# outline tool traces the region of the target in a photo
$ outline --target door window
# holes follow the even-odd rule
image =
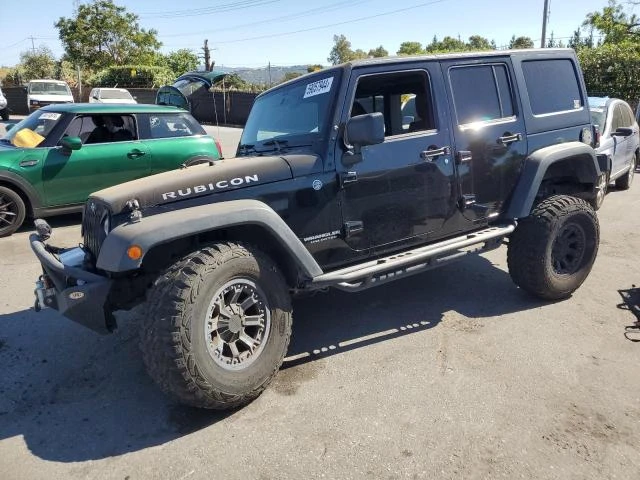
[[[175,113],[177,114],[154,114],[149,116],[150,128],[150,138],[154,139],[163,138],[178,137],[198,135],[206,135],[205,131],[197,122],[194,118],[187,114]]]
[[[454,67],[450,69],[449,74],[458,124],[462,125],[478,122],[496,120],[513,116],[514,112],[511,89],[507,70],[505,64],[487,65]]]
[[[71,122],[64,134],[66,136],[80,137],[83,144],[90,144],[116,142],[136,140],[137,138],[134,116],[128,115],[87,115],[77,117]]]
[[[622,110],[623,118],[623,122],[625,127],[630,127],[632,126],[634,121],[632,113],[630,109],[630,108],[625,105],[620,105],[620,106]]]
[[[412,71],[396,73],[364,76],[359,79],[354,99],[350,111],[350,117],[369,113],[378,112],[384,114],[385,128],[385,136],[389,137],[409,133],[433,130],[437,128],[435,120],[433,102],[429,77],[424,71]]]
[[[619,128],[624,126],[624,122],[622,114],[622,110],[620,105],[616,105],[615,109],[613,114],[612,121],[611,131],[614,132]]]

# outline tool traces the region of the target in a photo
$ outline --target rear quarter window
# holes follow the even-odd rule
[[[166,114],[149,114],[150,130],[150,138],[154,139],[161,138],[181,137],[199,135],[206,135],[206,132],[200,124],[190,115],[185,113]]]
[[[522,62],[522,67],[532,111],[534,115],[541,115],[576,110],[582,108],[584,104],[576,69],[574,63],[569,59],[549,59],[547,60],[531,60]]]

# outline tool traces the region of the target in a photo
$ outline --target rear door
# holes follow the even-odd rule
[[[617,129],[623,127],[627,127],[625,120],[622,104],[616,103],[612,112],[611,127],[610,134],[614,142],[614,147],[612,161],[612,177],[617,177],[620,173],[628,164],[629,153],[628,150],[629,144],[628,137],[614,135]]]
[[[79,115],[71,121],[63,136],[80,137],[83,141],[82,149],[66,153],[60,148],[50,149],[44,163],[43,172],[43,182],[48,206],[82,203],[92,193],[104,188],[149,175],[150,171],[148,149],[138,138],[136,122],[133,115]]]
[[[517,98],[513,71],[509,56],[486,59],[462,59],[442,62],[442,69],[449,98],[455,142],[455,155],[460,181],[461,204],[464,214],[469,220],[481,222],[498,215],[505,200],[516,184],[520,169],[527,153],[527,141],[523,115]]]
[[[150,168],[152,174],[158,173],[178,168],[184,163],[197,158],[218,158],[218,154],[214,139],[210,137],[198,122],[189,114],[185,112],[178,112],[174,113],[154,113],[145,115],[145,120],[141,120],[145,127],[140,130],[150,154]]]
[[[385,121],[385,139],[383,143],[362,148],[360,162],[349,164],[354,152],[349,150],[342,155],[340,175],[342,179],[342,208],[346,242],[355,250],[374,249],[378,251],[393,249],[405,244],[424,241],[425,236],[437,237],[444,223],[455,211],[455,172],[451,150],[451,140],[446,101],[443,93],[442,78],[437,61],[408,67],[404,65],[391,70],[388,65],[377,69],[355,70],[350,80],[347,107],[343,113],[343,122],[358,114],[377,112],[383,113]],[[402,105],[415,96],[416,112],[412,118],[403,118]]]

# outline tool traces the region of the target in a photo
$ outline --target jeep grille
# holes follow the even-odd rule
[[[85,205],[83,213],[82,229],[85,247],[93,256],[96,261],[101,247],[107,235],[105,231],[105,222],[110,216],[109,208],[95,200],[91,199]]]

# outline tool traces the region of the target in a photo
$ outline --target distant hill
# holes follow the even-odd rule
[[[258,68],[249,68],[239,67],[235,68],[219,67],[213,67],[229,73],[234,73],[247,82],[255,84],[269,84],[269,69],[267,66]],[[297,66],[284,67],[278,66],[271,66],[270,72],[271,80],[271,84],[279,83],[287,73],[292,72],[303,74],[307,73],[308,65],[299,65]]]

